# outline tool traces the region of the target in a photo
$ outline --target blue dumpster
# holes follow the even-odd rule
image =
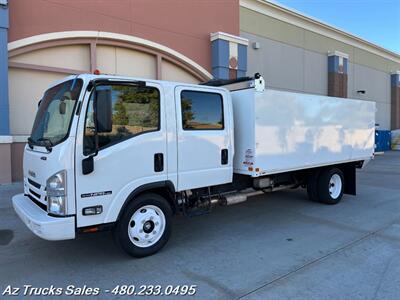
[[[375,133],[375,152],[389,151],[391,148],[391,131],[387,130],[376,130]]]

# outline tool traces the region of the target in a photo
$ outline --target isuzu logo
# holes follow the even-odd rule
[[[28,174],[32,177],[35,178],[36,176],[35,172],[34,172],[30,170],[28,170]]]

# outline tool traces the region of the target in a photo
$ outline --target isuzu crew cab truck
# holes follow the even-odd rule
[[[262,76],[229,81],[213,81],[199,85],[114,76],[86,74],[68,77],[48,88],[40,102],[31,135],[25,148],[23,165],[24,181],[24,193],[14,196],[12,200],[15,211],[31,231],[40,237],[49,240],[73,239],[80,233],[111,229],[118,244],[130,255],[140,257],[155,253],[165,245],[171,233],[171,219],[174,214],[193,216],[208,212],[213,205],[228,205],[242,202],[252,195],[289,188],[305,188],[311,200],[328,204],[336,204],[341,200],[343,193],[356,195],[356,170],[373,157],[375,118],[375,106],[373,102],[295,93],[265,89]]]

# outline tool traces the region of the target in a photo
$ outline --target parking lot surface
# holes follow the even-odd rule
[[[304,189],[290,190],[257,196],[244,203],[229,207],[216,209],[210,214],[195,218],[175,217],[172,236],[165,248],[156,255],[141,259],[132,259],[116,247],[109,232],[84,235],[75,240],[55,242],[45,241],[33,235],[18,218],[11,207],[11,196],[22,191],[21,184],[0,186],[0,295],[8,285],[19,287],[28,284],[37,287],[55,286],[64,288],[68,285],[97,287],[101,289],[100,298],[109,299],[111,295],[103,291],[119,285],[197,285],[197,292],[191,299],[400,299],[400,151],[377,156],[364,170],[358,172],[358,196],[345,196],[340,204],[332,206],[309,202]]]

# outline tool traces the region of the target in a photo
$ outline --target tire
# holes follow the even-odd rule
[[[117,243],[125,252],[134,257],[140,258],[154,254],[163,248],[170,236],[171,232],[172,209],[166,199],[157,194],[151,193],[146,193],[139,196],[129,203],[116,225],[114,229],[114,237]]]
[[[337,168],[329,168],[331,169],[326,169],[322,171],[319,177],[318,182],[318,191],[319,201],[322,203],[331,205],[339,203],[343,195],[344,187],[344,179],[343,174],[341,170]]]
[[[320,202],[319,198],[318,189],[318,180],[320,172],[320,169],[317,169],[309,175],[307,179],[307,190],[308,198],[312,201],[316,202]]]

